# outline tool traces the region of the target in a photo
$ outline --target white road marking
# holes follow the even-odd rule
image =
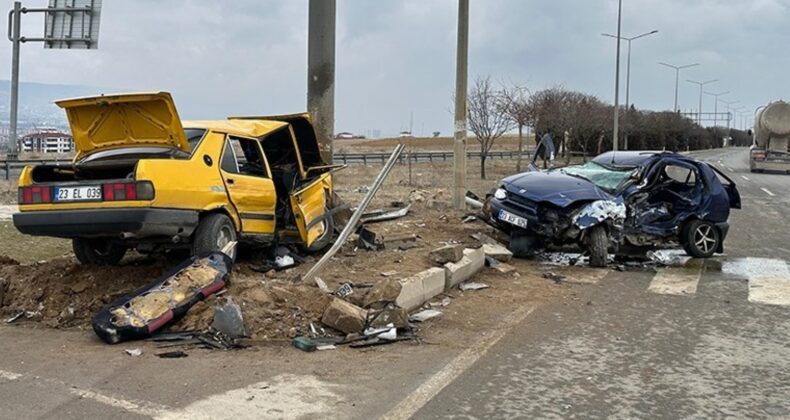
[[[125,400],[101,394],[93,391],[75,388],[71,388],[70,392],[82,398],[90,399],[100,403],[119,408],[129,412],[143,416],[152,417],[160,416],[167,412],[167,407],[162,406],[147,402]]]
[[[683,267],[665,267],[659,269],[653,278],[647,291],[659,294],[680,295],[691,295],[696,293],[702,270],[701,267],[692,269]]]
[[[747,176],[743,175],[740,176],[745,180],[748,181],[750,180]]]
[[[760,189],[770,196],[774,196],[776,195],[767,189],[763,187],[760,188]]]
[[[24,375],[16,373],[2,370],[0,370],[0,378],[10,381],[13,381],[18,379],[22,377]]]
[[[731,167],[727,166],[725,166],[726,170],[730,171],[728,172],[733,172],[734,174],[734,170]]]
[[[749,293],[748,300],[751,302],[774,305],[790,305],[790,269],[785,261],[776,259],[758,258],[747,258],[742,261],[731,266],[723,267],[723,271],[731,273],[744,275],[748,278],[749,286]]]
[[[474,364],[492,347],[516,325],[522,323],[524,319],[534,311],[535,307],[530,306],[521,308],[510,314],[503,322],[498,330],[478,341],[450,362],[381,418],[386,419],[406,419],[410,418],[442,390],[451,383]]]

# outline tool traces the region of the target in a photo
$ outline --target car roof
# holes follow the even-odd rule
[[[290,125],[286,122],[271,120],[263,120],[259,119],[253,120],[240,120],[234,119],[232,120],[203,120],[183,121],[184,128],[200,128],[218,132],[246,137],[261,137]]]
[[[597,156],[592,160],[593,162],[607,165],[624,166],[640,166],[642,165],[654,157],[660,155],[664,155],[681,157],[681,156],[671,152],[657,151],[609,151]]]

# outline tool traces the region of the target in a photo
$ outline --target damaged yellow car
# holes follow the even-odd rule
[[[223,248],[228,242],[238,240],[259,243],[298,243],[311,252],[321,250],[331,243],[334,229],[331,213],[333,192],[332,171],[343,165],[328,165],[323,161],[314,129],[308,114],[261,117],[236,117],[212,121],[181,121],[170,93],[158,92],[70,99],[55,102],[67,112],[77,152],[71,165],[39,165],[24,167],[19,180],[19,213],[14,215],[14,224],[21,233],[72,239],[74,254],[84,264],[117,264],[131,248],[143,253],[176,248],[189,248],[194,255],[204,255]]]

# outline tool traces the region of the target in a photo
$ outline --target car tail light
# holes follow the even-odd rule
[[[766,155],[765,151],[759,150],[754,150],[756,151],[752,151],[751,154],[752,158],[756,160],[764,160],[766,156]]]
[[[20,187],[18,191],[18,200],[19,204],[29,204],[50,203],[52,200],[51,187],[47,186],[30,186],[26,187]]]
[[[102,186],[104,201],[118,201],[141,200],[153,200],[155,193],[155,191],[152,183],[148,181],[142,181],[138,182],[129,182],[107,183]]]

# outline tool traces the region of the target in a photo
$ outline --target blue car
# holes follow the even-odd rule
[[[583,165],[541,171],[532,163],[529,171],[502,179],[500,187],[487,196],[484,213],[488,223],[511,235],[510,249],[518,256],[528,256],[541,249],[551,246],[579,245],[589,256],[590,266],[606,266],[610,250],[616,253],[625,247],[648,248],[678,243],[693,257],[706,258],[723,251],[723,243],[729,228],[728,219],[731,208],[741,209],[740,196],[734,182],[715,167],[687,156],[668,152],[642,151],[606,152]]]

